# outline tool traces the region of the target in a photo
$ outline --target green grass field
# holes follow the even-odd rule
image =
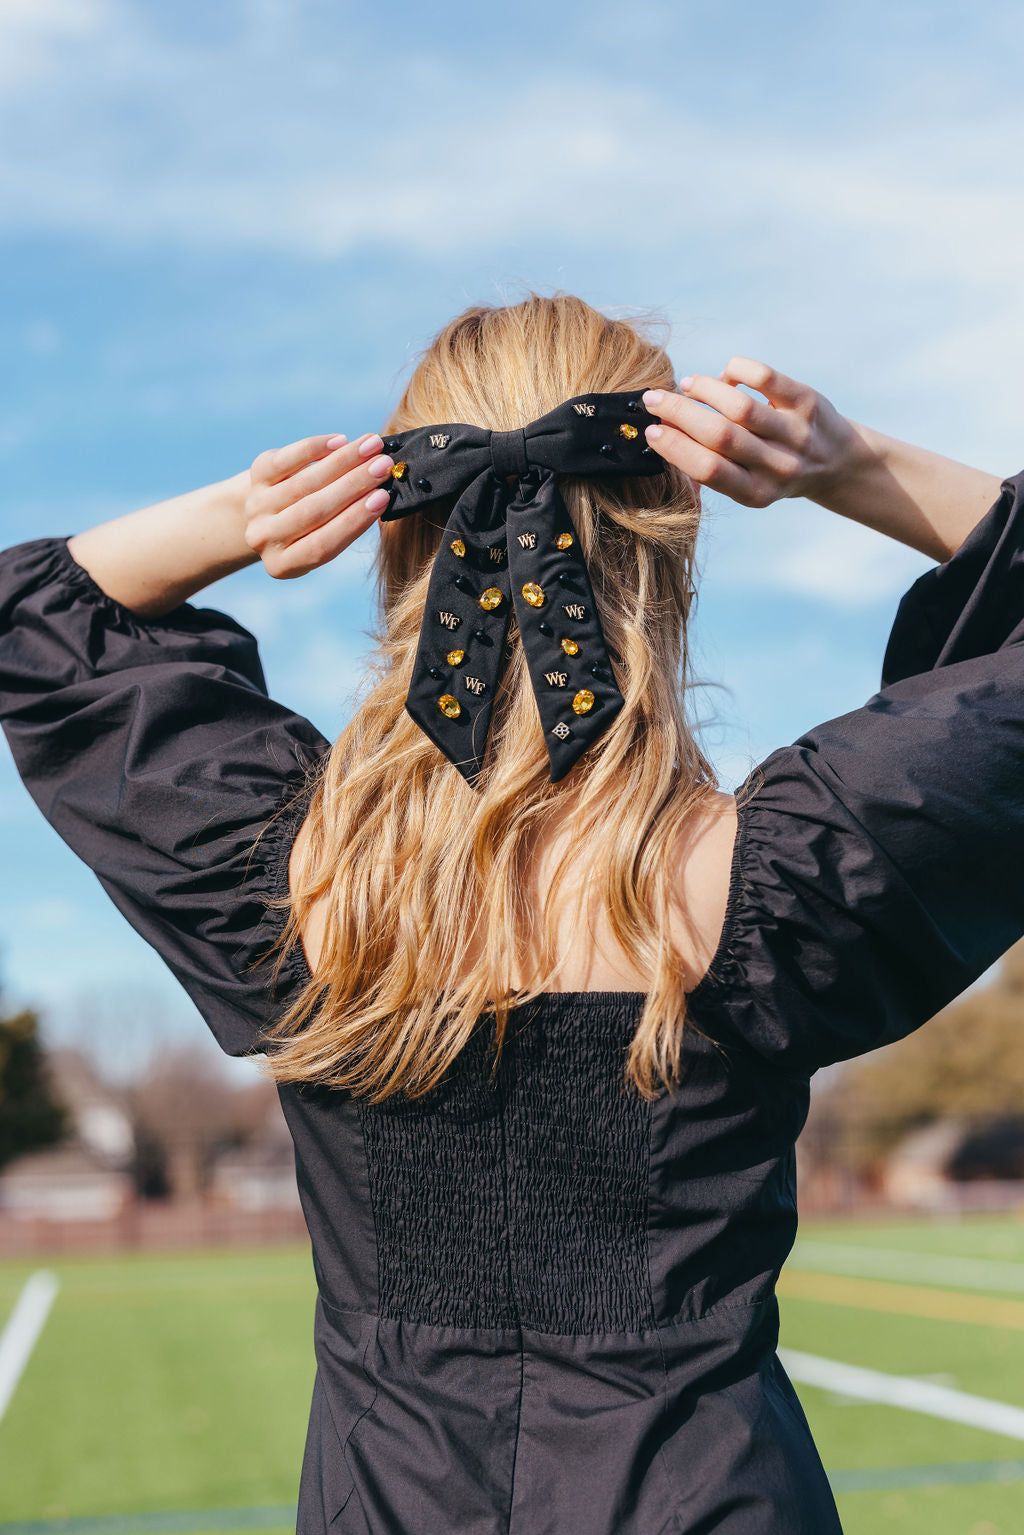
[[[307,1252],[290,1249],[50,1262],[62,1288],[0,1427],[0,1535],[60,1528],[72,1535],[181,1535],[290,1530],[313,1373],[311,1350],[313,1279]],[[783,1282],[783,1346],[804,1353],[939,1384],[1024,1409],[1024,1219],[971,1218],[956,1222],[807,1224]],[[848,1535],[1017,1535],[1024,1530],[1024,1440],[875,1402],[853,1401],[817,1387],[798,1388],[834,1485]],[[34,1264],[0,1264],[0,1322],[6,1318]]]

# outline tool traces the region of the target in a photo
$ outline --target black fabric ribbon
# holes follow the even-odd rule
[[[385,447],[396,460],[390,483],[391,504],[380,520],[391,521],[445,498],[458,497],[434,561],[406,710],[473,787],[481,771],[496,690],[512,645],[506,633],[514,609],[548,747],[552,783],[561,780],[612,721],[625,702],[616,685],[580,545],[554,476],[648,475],[665,472],[664,461],[647,445],[643,429],[654,420],[636,395],[611,393],[577,396],[522,429],[501,433],[464,424],[434,425],[386,438]]]

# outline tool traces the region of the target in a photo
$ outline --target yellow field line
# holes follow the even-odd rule
[[[783,1271],[778,1290],[782,1297],[932,1319],[984,1325],[1024,1331],[1024,1302],[922,1286],[813,1273],[788,1268]]]

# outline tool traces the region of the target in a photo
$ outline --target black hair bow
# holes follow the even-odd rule
[[[434,425],[385,439],[385,449],[396,457],[390,485],[391,504],[380,520],[394,520],[446,497],[458,496],[433,565],[406,710],[473,787],[481,771],[495,694],[511,645],[507,635],[510,613],[515,612],[549,753],[552,783],[560,780],[610,724],[625,702],[616,686],[585,563],[555,476],[649,475],[664,472],[665,462],[645,443],[644,427],[655,420],[632,393],[576,396],[522,429],[501,433],[464,424]]]

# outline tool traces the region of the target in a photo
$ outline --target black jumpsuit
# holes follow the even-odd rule
[[[517,1009],[496,1085],[488,1085],[486,1023],[432,1096],[368,1107],[341,1091],[282,1087],[318,1280],[315,1381],[299,1503],[301,1535],[499,1535],[827,1535],[840,1529],[832,1497],[797,1398],[777,1358],[776,1281],[797,1230],[794,1150],[815,1069],[908,1034],[960,993],[1024,932],[1024,473],[1012,479],[957,553],[918,579],[901,601],[885,656],[882,689],[863,705],[771,753],[744,784],[724,931],[709,973],[691,996],[682,1087],[650,1104],[619,1089],[624,1051],[642,1007],[638,992],[554,993]],[[287,889],[288,854],[309,797],[295,794],[328,743],[310,723],[267,696],[255,638],[225,614],[184,604],[159,620],[143,620],[103,594],[58,538],[40,538],[0,553],[0,715],[20,773],[40,810],[89,867],[130,923],[166,960],[228,1053],[247,1053],[305,972],[296,949],[273,997],[260,958],[281,926],[262,898]]]

